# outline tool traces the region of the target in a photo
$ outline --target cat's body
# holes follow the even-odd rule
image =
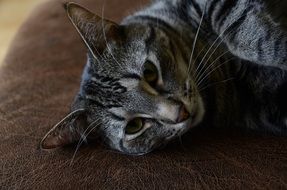
[[[226,126],[233,127],[243,127],[256,130],[272,132],[276,134],[286,134],[287,128],[287,110],[286,106],[287,96],[286,92],[287,90],[287,32],[281,30],[283,23],[276,23],[275,21],[267,11],[267,9],[274,5],[267,1],[251,1],[245,0],[229,1],[175,0],[171,0],[165,1],[157,0],[155,4],[145,10],[136,13],[124,21],[124,24],[136,22],[144,22],[162,27],[166,30],[173,29],[179,34],[172,39],[176,40],[181,36],[188,42],[189,49],[186,53],[187,59],[190,54],[194,37],[199,26],[202,14],[204,14],[204,19],[200,27],[202,31],[199,36],[201,43],[208,44],[204,53],[200,52],[203,48],[198,44],[194,57],[204,58],[206,52],[208,53],[205,58],[204,67],[198,71],[208,68],[206,73],[211,75],[205,78],[205,88],[200,92],[204,99],[206,114],[205,119],[211,120],[210,124],[220,127]],[[200,63],[201,59],[194,64],[196,69]],[[235,55],[228,55],[227,51],[231,52]],[[244,28],[251,30],[242,31]],[[207,52],[212,45],[214,46]]]
[[[209,125],[216,127],[241,127],[249,129],[283,135],[287,135],[287,108],[285,100],[287,96],[287,33],[282,24],[275,22],[271,14],[267,12],[269,8],[267,1],[235,0],[156,0],[151,6],[128,17],[119,26],[107,20],[103,20],[75,4],[67,4],[68,15],[86,43],[90,51],[88,62],[84,71],[80,92],[75,101],[73,108],[74,112],[52,129],[42,141],[42,148],[53,148],[70,143],[90,134],[100,134],[111,147],[125,153],[134,154],[144,154],[165,143],[183,134],[191,128],[203,121],[208,121]]]

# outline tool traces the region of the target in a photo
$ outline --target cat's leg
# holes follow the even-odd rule
[[[204,10],[205,17],[207,22],[214,32],[222,39],[233,54],[241,58],[258,64],[274,66],[287,70],[287,33],[282,24],[275,21],[273,14],[269,14],[272,10],[269,0],[190,0],[191,6],[196,6],[201,9],[201,13]]]

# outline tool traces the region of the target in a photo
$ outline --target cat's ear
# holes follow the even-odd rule
[[[52,149],[64,146],[75,142],[79,140],[81,136],[81,132],[86,126],[87,121],[86,120],[86,111],[83,109],[79,109],[75,111],[74,111],[69,114],[61,121],[57,124],[45,135],[40,144],[40,148],[43,149]]]
[[[91,52],[97,55],[101,54],[106,47],[106,43],[111,40],[118,41],[121,33],[120,28],[117,24],[113,22],[96,15],[90,11],[84,8],[77,4],[73,3],[66,3],[65,6],[66,11],[69,18],[77,30],[87,46]]]

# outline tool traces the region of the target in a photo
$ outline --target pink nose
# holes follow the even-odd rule
[[[180,123],[188,119],[190,116],[189,112],[188,112],[183,104],[182,104],[179,110],[178,117],[176,121],[178,123]]]

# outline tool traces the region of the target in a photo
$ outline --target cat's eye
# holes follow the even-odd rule
[[[135,134],[142,130],[144,125],[144,123],[142,119],[140,118],[136,118],[132,120],[127,124],[127,125],[125,129],[126,134]]]
[[[149,83],[152,87],[153,86],[157,83],[158,79],[158,71],[156,66],[150,61],[146,61],[144,65],[144,70],[143,72],[144,78],[148,84]]]

